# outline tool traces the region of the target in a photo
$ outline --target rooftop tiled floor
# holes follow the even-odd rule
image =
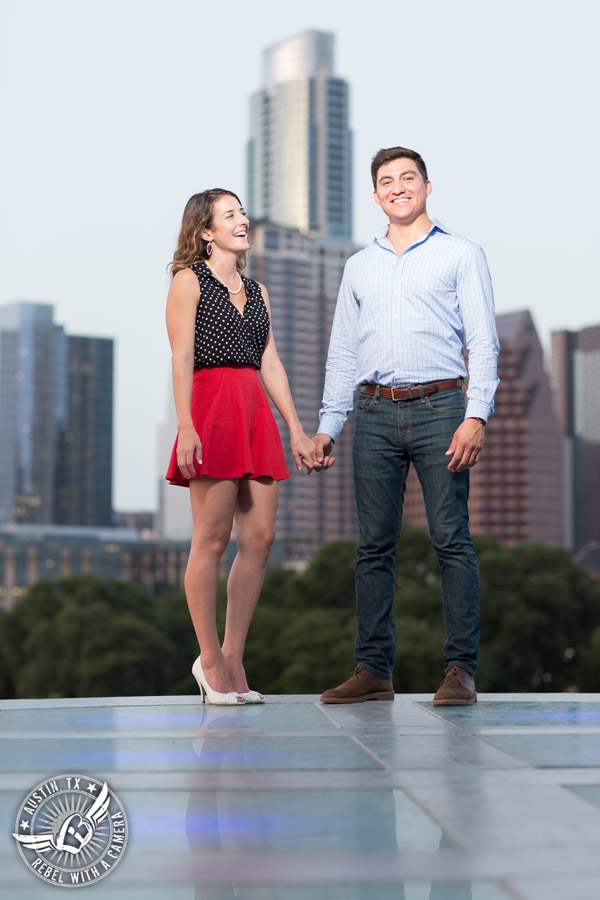
[[[600,896],[600,695],[481,695],[476,707],[433,709],[430,695],[397,695],[395,702],[324,707],[315,696],[270,696],[264,707],[225,708],[202,706],[198,697],[0,701],[0,810],[4,836],[0,842],[1,896],[11,900],[40,900],[61,894],[30,872],[21,860],[12,833],[20,804],[35,785],[51,776],[70,772],[105,779],[126,809],[130,839],[119,867],[87,891],[92,900],[367,900],[598,900]]]

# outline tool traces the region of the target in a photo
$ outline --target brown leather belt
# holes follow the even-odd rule
[[[417,399],[441,392],[457,389],[462,389],[463,383],[463,378],[451,379],[414,385],[407,387],[385,387],[370,383],[364,383],[359,386],[360,391],[368,394],[375,395],[378,388],[380,397],[396,401]]]

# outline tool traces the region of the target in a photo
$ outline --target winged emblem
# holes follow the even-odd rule
[[[98,796],[90,807],[84,813],[78,812],[71,812],[59,825],[57,820],[57,827],[50,831],[36,834],[26,835],[13,834],[16,840],[26,848],[40,853],[51,849],[76,855],[90,842],[96,831],[97,826],[106,818],[110,799],[108,788],[105,782]]]

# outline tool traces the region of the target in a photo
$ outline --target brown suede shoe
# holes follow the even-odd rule
[[[320,698],[323,703],[341,704],[348,703],[356,703],[371,700],[384,700],[389,701],[394,700],[394,693],[392,679],[384,679],[371,673],[363,668],[357,666],[349,679],[339,686],[325,691]]]
[[[469,705],[474,704],[477,700],[476,686],[473,677],[460,667],[455,665],[449,668],[446,675],[433,699],[433,705],[447,706],[456,705]]]

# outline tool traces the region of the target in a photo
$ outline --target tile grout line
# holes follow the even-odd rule
[[[372,751],[359,739],[352,734],[351,740],[377,762],[381,765],[383,769],[389,771],[391,770],[391,766],[382,760]]]

